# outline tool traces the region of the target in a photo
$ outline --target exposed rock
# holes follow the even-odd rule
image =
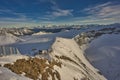
[[[47,59],[33,58],[29,58],[28,60],[24,59],[19,59],[15,62],[13,63],[15,64],[5,64],[4,67],[8,68],[14,72],[18,74],[20,74],[24,73],[25,75],[26,76],[35,80],[39,79],[42,80],[48,80],[48,79],[51,75],[52,79],[53,80],[55,80],[56,77],[58,80],[62,80],[61,79],[59,72],[56,70],[54,70],[54,67],[55,65],[61,68],[61,63],[53,60],[51,61],[45,60]],[[40,76],[41,74],[41,78]]]

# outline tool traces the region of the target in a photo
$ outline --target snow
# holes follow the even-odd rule
[[[1,67],[0,68],[0,80],[33,80],[22,75],[19,75],[14,73],[8,69],[4,67]],[[4,64],[11,63],[15,62],[17,59],[24,59],[22,58],[26,59],[29,57],[27,56],[22,55],[18,54],[20,55],[12,55],[0,57],[0,64],[3,66]]]
[[[33,50],[34,49],[36,49],[36,51],[42,50],[46,50],[49,49],[54,42],[56,37],[59,37],[72,38],[78,34],[79,33],[83,31],[77,30],[69,30],[71,31],[63,32],[49,34],[39,35],[31,35],[19,37],[25,41],[19,42],[17,42],[13,44],[7,45],[10,46],[17,48],[20,52],[20,53],[24,54],[33,55],[35,54]]]
[[[63,65],[62,64],[62,68],[60,68],[56,66],[55,67],[56,70],[58,70],[61,76],[62,80],[73,80],[74,78],[79,79],[86,78],[86,76],[93,80],[106,80],[103,76],[98,74],[96,69],[87,61],[83,54],[84,53],[83,50],[81,50],[77,44],[73,39],[57,38],[56,39],[56,40],[54,44],[52,46],[53,52],[50,54],[52,58],[57,59],[55,60],[61,61]],[[62,59],[60,59],[60,60],[55,57],[56,55],[59,56],[65,56],[75,61],[78,65],[77,65],[74,63],[68,60],[69,61]],[[82,66],[81,62],[84,63],[87,67],[86,69],[84,66]],[[80,62],[75,56],[75,55],[82,61]],[[79,65],[81,66],[78,66]]]
[[[14,55],[4,56],[0,57],[0,64],[3,65],[8,63],[12,63],[16,61],[18,59],[24,59],[22,58],[27,59],[28,57],[28,56],[17,54],[18,55]]]
[[[33,35],[42,35],[49,34],[53,34],[49,32],[49,33],[41,31],[40,32],[32,34]]]
[[[0,45],[6,45],[8,46],[17,48],[20,52],[20,53],[29,55],[33,55],[35,54],[33,50],[34,49],[36,49],[36,51],[42,50],[46,50],[49,49],[55,40],[56,37],[71,38],[72,38],[81,33],[82,32],[84,32],[90,30],[95,30],[98,28],[87,28],[89,29],[85,28],[84,30],[84,28],[79,30],[73,29],[72,29],[68,31],[63,31],[56,33],[48,34],[50,33],[45,34],[47,33],[43,34],[45,33],[43,32],[34,33],[33,35],[29,35],[25,36],[24,35],[19,37],[14,36],[13,38],[13,35],[9,33],[10,34],[6,34],[10,36],[0,36]],[[102,26],[101,28],[103,28]],[[98,29],[100,29],[99,27]]]
[[[109,80],[120,80],[120,53],[119,55],[120,49],[120,35],[118,34],[107,34],[103,35],[100,37],[94,40],[90,43],[88,48],[87,48],[85,52],[86,52],[87,57],[94,66],[100,70],[105,77]]]
[[[32,79],[25,77],[21,75],[18,75],[14,73],[8,69],[3,67],[0,67],[0,80],[32,80]]]
[[[89,78],[92,80],[106,80],[104,76],[105,76],[110,80],[119,80],[120,78],[119,79],[120,72],[119,74],[120,68],[119,70],[120,65],[119,58],[120,46],[119,42],[120,40],[120,36],[118,35],[113,34],[111,35],[104,35],[97,39],[96,39],[90,43],[89,47],[84,53],[84,50],[86,47],[85,45],[80,49],[79,45],[72,39],[70,39],[74,37],[79,33],[86,31],[87,30],[76,30],[72,29],[74,30],[65,31],[57,33],[47,34],[42,35],[38,33],[38,34],[26,36],[18,37],[11,35],[13,34],[8,34],[4,36],[0,36],[0,45],[6,45],[8,46],[17,48],[22,54],[27,54],[34,55],[37,50],[46,50],[50,48],[52,44],[52,50],[53,50],[50,54],[51,58],[55,58],[54,59],[59,61],[62,62],[62,68],[55,66],[54,67],[60,74],[62,80],[73,80],[74,78],[77,79]],[[11,56],[6,56],[0,57],[0,64],[5,65],[3,64],[9,63],[13,63],[15,60],[23,58],[29,58],[26,56],[18,55],[9,55]],[[5,79],[9,80],[17,80],[20,76],[16,74],[11,72],[7,69],[2,67],[0,67],[0,74],[1,74],[5,76],[10,75],[10,76],[3,78],[1,78],[2,76],[0,75],[1,80],[2,79],[5,80]],[[60,56],[64,56],[69,58],[75,61],[75,63],[71,61],[62,59],[58,59],[55,57],[56,55],[60,57]],[[94,68],[88,61],[85,57],[84,54],[85,52],[87,55],[87,57],[96,68]],[[101,72],[102,70],[103,75],[98,74],[98,70],[96,69],[97,67]],[[19,78],[19,80],[28,80],[23,78]],[[36,51],[33,51],[34,48]],[[58,37],[63,37],[61,38]],[[75,57],[77,56],[78,58]],[[85,66],[82,65],[84,64]],[[2,73],[5,72],[4,74]]]
[[[20,41],[24,41],[23,40],[9,33],[4,33],[6,34],[0,35],[0,45],[3,45],[15,43]]]

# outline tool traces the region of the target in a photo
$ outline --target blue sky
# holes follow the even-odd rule
[[[0,26],[9,25],[13,25],[11,24],[18,25],[22,25],[27,24],[25,25],[40,24],[104,24],[119,23],[120,21],[120,0],[0,0]]]

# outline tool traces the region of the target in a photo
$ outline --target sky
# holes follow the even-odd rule
[[[32,25],[49,24],[86,24],[105,24],[120,23],[120,0],[0,0],[0,26],[4,26],[9,25],[7,26],[13,25],[17,25],[21,26],[28,25]]]

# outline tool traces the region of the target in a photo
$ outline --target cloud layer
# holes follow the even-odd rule
[[[84,17],[85,20],[80,22],[87,22],[85,23],[89,22],[87,23],[94,22],[104,23],[104,20],[107,24],[108,23],[114,22],[112,23],[116,22],[120,22],[120,4],[116,4],[111,2],[106,2],[108,3],[101,4],[91,7],[83,9],[82,12],[84,12],[84,13],[89,15]]]
[[[17,8],[17,10],[7,7],[4,9],[0,8],[0,23],[6,23],[6,24],[11,22],[12,23],[29,23],[46,24],[44,23],[53,24],[62,24],[60,23],[69,24],[107,24],[116,23],[120,23],[120,3],[118,2],[111,1],[100,4],[99,3],[99,2],[95,4],[88,5],[89,7],[84,6],[83,8],[79,7],[72,7],[72,6],[68,4],[64,4],[65,5],[69,5],[69,8],[68,6],[66,7],[61,6],[59,2],[56,0],[35,0],[35,2],[28,4],[24,3],[24,0],[20,0],[20,2],[18,1],[14,2],[22,6],[20,6],[19,7],[21,8],[26,7],[28,8],[25,8],[29,11],[23,10],[21,13]],[[33,13],[30,7],[32,6],[36,6],[36,8],[33,7]],[[79,12],[77,9],[75,8],[79,8]],[[45,11],[44,7],[47,8]],[[74,6],[78,6],[80,5],[76,5]],[[63,2],[61,3],[63,4]],[[42,11],[44,12],[41,12]]]

